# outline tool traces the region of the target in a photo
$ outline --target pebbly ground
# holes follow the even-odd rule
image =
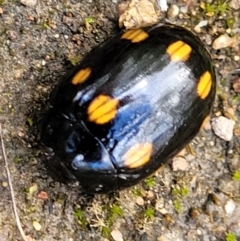
[[[218,78],[218,91],[211,118],[224,116],[235,121],[233,136],[229,142],[214,135],[210,121],[193,141],[183,157],[172,159],[161,172],[130,189],[111,195],[82,196],[76,186],[66,186],[52,180],[48,175],[44,165],[44,158],[39,141],[39,124],[46,108],[48,98],[52,89],[64,75],[68,69],[81,60],[84,54],[108,37],[118,32],[118,20],[117,1],[103,0],[79,1],[75,0],[49,1],[29,1],[1,0],[0,5],[0,119],[3,129],[4,141],[20,219],[28,240],[61,241],[99,240],[152,241],[190,240],[188,241],[240,240],[240,136],[239,119],[240,103],[239,99],[240,83],[240,39],[240,14],[239,1],[210,1],[204,4],[194,0],[186,12],[163,14],[158,18],[185,26],[193,30],[207,45],[212,55]],[[2,155],[0,161],[0,241],[13,241],[22,240],[16,224],[12,209],[8,182]],[[185,3],[178,1],[168,1],[178,8],[184,7]],[[226,36],[222,39],[214,45],[213,41],[222,35]]]

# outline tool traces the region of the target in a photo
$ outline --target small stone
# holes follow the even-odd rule
[[[159,8],[160,6],[161,11],[167,11],[168,9],[167,1],[165,0],[158,0]]]
[[[37,4],[37,0],[20,0],[21,3],[26,6],[35,6]]]
[[[17,32],[13,30],[7,30],[6,33],[9,39],[11,40],[15,40],[18,36]]]
[[[174,18],[178,16],[179,14],[180,9],[179,8],[177,5],[173,4],[169,7],[167,14],[169,18]]]
[[[24,137],[25,135],[25,134],[23,130],[19,130],[17,133],[19,137]]]
[[[46,61],[48,61],[52,58],[48,55],[46,55],[45,58]]]
[[[183,231],[181,230],[175,230],[171,232],[170,231],[166,231],[157,238],[157,241],[183,241],[182,235],[183,236],[181,232]]]
[[[231,199],[229,199],[226,203],[224,208],[225,208],[226,213],[231,215],[231,213],[232,215],[234,211],[236,206],[234,201]]]
[[[232,58],[234,58],[234,62],[235,60],[236,62],[240,60],[240,56],[236,55]]]
[[[197,234],[200,235],[202,234],[202,231],[199,229],[197,229]]]
[[[4,12],[2,8],[0,6],[0,14],[4,14],[2,13]]]
[[[159,211],[160,210],[164,209],[164,199],[162,198],[158,198],[160,199],[156,199],[155,208],[155,209]]]
[[[203,20],[199,22],[194,28],[194,30],[198,33],[200,33],[201,32],[201,28],[207,26],[208,24],[208,20]]]
[[[190,215],[191,217],[196,219],[197,217],[198,219],[199,214],[200,214],[198,209],[194,208],[190,211]]]
[[[39,222],[35,221],[33,221],[33,226],[35,230],[40,231],[42,227],[41,226]]]
[[[199,22],[198,25],[200,28],[204,27],[208,25],[208,20],[203,20]]]
[[[142,197],[138,196],[136,199],[136,203],[140,206],[143,206],[144,205],[144,201]]]
[[[232,33],[232,29],[229,28],[225,30],[227,34],[231,34]]]
[[[26,235],[26,241],[37,241],[29,235]]]
[[[43,200],[47,200],[48,199],[48,195],[45,191],[41,191],[38,193],[38,197]]]
[[[214,141],[211,141],[209,142],[210,146],[214,146],[215,145]]]
[[[220,35],[217,39],[215,39],[212,45],[213,49],[217,50],[223,48],[229,47],[232,43],[232,39],[226,34],[222,34],[224,35]]]
[[[232,107],[228,107],[226,111],[228,112],[226,113],[233,117],[235,116],[235,113],[233,108]]]
[[[147,26],[149,26],[158,22],[159,9],[155,6],[153,2],[149,0],[131,0],[127,6],[126,5],[121,7],[121,10],[119,9],[120,14],[119,19],[119,26],[122,27],[124,26],[127,29],[132,29]]]
[[[111,233],[112,238],[116,241],[123,241],[122,233],[118,230],[113,230]]]
[[[240,78],[236,78],[238,79],[235,79],[232,86],[233,86],[233,90],[237,93],[240,93]]]
[[[219,196],[220,195],[215,194],[214,192],[212,195],[213,201],[216,205],[220,206],[221,204],[221,200]]]
[[[210,34],[206,34],[205,37],[205,41],[207,45],[211,45],[212,43],[212,38]]]
[[[30,15],[29,16],[28,14],[27,19],[31,21],[35,21],[35,20],[34,16]]]
[[[187,152],[186,148],[183,148],[176,156],[176,157],[185,156]]]
[[[180,9],[181,12],[185,14],[186,13],[188,12],[188,6],[186,4],[184,7],[183,5]]]
[[[231,0],[229,4],[230,7],[235,10],[239,10],[240,8],[240,0]]]
[[[207,130],[211,130],[211,127],[210,116],[209,116],[205,118],[203,124],[202,123],[202,128],[207,131]]]
[[[8,183],[4,181],[2,183],[2,187],[7,187],[8,185]]]
[[[186,159],[181,157],[175,157],[174,159],[173,157],[172,166],[173,171],[179,171],[179,170],[183,171],[187,170],[188,166]]]
[[[194,31],[197,33],[201,33],[201,27],[198,25],[197,25],[194,27]]]
[[[150,190],[148,192],[147,190],[146,197],[149,199],[153,199],[154,197],[154,192]]]
[[[232,139],[233,135],[233,130],[235,123],[234,121],[227,118],[223,116],[218,116],[220,117],[213,118],[212,121],[212,128],[215,134],[219,137],[226,141],[230,141]]]
[[[24,72],[24,69],[16,69],[14,72],[14,77],[17,79],[21,78]]]
[[[168,211],[164,208],[162,208],[158,210],[160,213],[164,215],[168,213]]]

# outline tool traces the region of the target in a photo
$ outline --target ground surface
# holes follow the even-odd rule
[[[207,25],[197,33],[207,45],[212,55],[218,78],[218,93],[214,107],[213,115],[223,115],[236,121],[233,138],[229,143],[213,135],[211,128],[207,128],[198,135],[191,144],[195,155],[186,153],[184,157],[187,165],[184,171],[173,171],[171,162],[163,171],[134,187],[111,196],[101,195],[90,197],[80,195],[76,187],[68,187],[55,182],[48,176],[44,166],[44,159],[39,143],[38,123],[41,118],[43,106],[47,101],[50,91],[71,65],[79,61],[85,53],[109,36],[118,31],[117,26],[118,17],[116,1],[105,0],[73,1],[40,1],[34,6],[24,6],[18,1],[5,0],[0,2],[0,72],[1,76],[0,87],[0,120],[3,127],[4,141],[19,214],[24,231],[30,240],[54,241],[59,240],[126,240],[157,241],[184,240],[236,240],[240,235],[240,181],[233,178],[240,169],[239,155],[240,147],[239,114],[240,109],[239,94],[232,89],[232,81],[239,78],[240,54],[240,26],[239,11],[233,1],[225,7],[222,1],[200,9],[200,2],[194,1],[187,12],[166,20],[186,25],[192,30],[201,20],[208,20]],[[0,162],[1,169],[0,178],[0,241],[22,240],[16,225],[11,205],[11,200],[2,156]],[[232,46],[213,51],[212,41],[225,32],[232,40]],[[185,4],[178,1],[177,5],[181,7]],[[86,29],[86,18],[89,25]]]

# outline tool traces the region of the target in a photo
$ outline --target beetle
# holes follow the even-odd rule
[[[109,39],[89,53],[78,66],[71,71],[60,83],[54,92],[50,108],[42,125],[41,138],[48,150],[47,166],[52,176],[61,182],[66,183],[77,180],[83,193],[106,193],[129,187],[136,184],[141,180],[151,175],[186,146],[198,133],[205,118],[210,114],[216,91],[216,77],[210,54],[198,37],[188,30],[182,27],[168,24],[160,24],[150,27],[126,31]]]

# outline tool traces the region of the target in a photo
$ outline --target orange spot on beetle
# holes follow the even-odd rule
[[[191,46],[190,46],[184,42],[180,40],[173,43],[169,46],[168,47],[166,52],[169,54],[172,61],[186,61],[189,57],[192,50]]]
[[[123,157],[124,161],[124,165],[129,168],[134,169],[132,168],[137,168],[142,166],[148,162],[150,161],[151,155],[153,151],[153,144],[151,143],[139,143],[137,144],[136,144],[129,149]]]
[[[199,96],[201,99],[205,99],[208,95],[211,89],[212,83],[212,79],[211,75],[207,70],[206,72],[202,74],[199,80],[199,82],[197,88],[197,92]]]
[[[76,85],[81,84],[87,80],[91,73],[91,68],[84,68],[86,69],[82,69],[75,74],[75,75],[72,79],[72,81],[71,81],[73,85]]]
[[[94,99],[90,104],[87,111],[89,120],[92,122],[94,122],[97,124],[105,124],[111,121],[116,116],[117,112],[117,108],[119,101],[106,95],[100,95]]]
[[[134,30],[129,30],[124,33],[121,37],[121,39],[125,39],[129,40],[133,43],[137,43],[142,41],[148,38],[149,36],[150,35],[143,30],[141,29],[132,29]]]

